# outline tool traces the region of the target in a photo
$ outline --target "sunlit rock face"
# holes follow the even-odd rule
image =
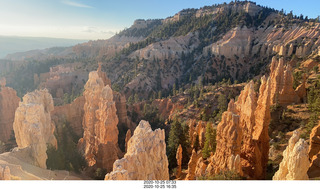
[[[128,147],[127,152],[122,159],[116,161],[113,166],[113,171],[105,176],[105,180],[169,180],[168,160],[166,154],[165,134],[164,130],[158,129],[152,131],[150,124],[146,121],[142,120],[136,128],[133,135],[130,139],[128,143]]]
[[[4,142],[5,143],[10,139],[12,134],[13,134],[13,125],[15,112],[17,108],[19,105],[20,99],[17,95],[15,90],[9,87],[6,87],[6,80],[7,79],[3,78],[0,81],[0,141]]]
[[[279,169],[275,174],[273,178],[273,180],[308,180],[308,177],[307,172],[309,167],[308,146],[307,142],[302,139],[299,139],[299,132],[295,131],[293,135],[290,139],[288,145],[286,149],[283,153],[283,159],[280,165]]]
[[[52,96],[50,95],[46,89],[42,90],[37,90],[31,93],[27,93],[23,98],[23,101],[19,103],[19,107],[17,109],[15,113],[15,117],[13,127],[18,148],[17,150],[23,151],[30,156],[31,163],[42,168],[46,168],[46,164],[47,156],[46,152],[47,150],[47,144],[50,144],[57,148],[57,142],[55,136],[53,135],[55,127],[51,120],[51,115],[50,113],[54,108]]]
[[[109,173],[112,169],[112,166],[115,160],[119,158],[118,137],[119,132],[117,126],[119,121],[116,112],[116,107],[113,98],[113,92],[105,75],[98,68],[98,71],[89,72],[89,78],[84,88],[85,88],[83,95],[85,99],[84,110],[83,123],[82,123],[84,132],[83,137],[79,141],[79,146],[89,166],[95,166],[106,169]]]
[[[311,161],[310,167],[308,171],[308,175],[310,179],[311,178],[320,177],[320,124],[312,129],[310,136],[310,144],[308,154]]]

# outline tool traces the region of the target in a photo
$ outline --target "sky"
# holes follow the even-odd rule
[[[229,3],[231,1],[217,0],[0,0],[0,35],[9,36],[21,36],[44,37],[93,40],[100,39],[106,39],[120,31],[131,26],[135,19],[147,19],[164,18],[172,16],[181,10],[187,8],[199,8],[208,5],[219,4],[225,2]],[[311,18],[316,18],[320,13],[320,0],[256,0],[257,4],[281,10],[283,8],[287,13],[292,10],[294,14],[298,15],[302,14]]]

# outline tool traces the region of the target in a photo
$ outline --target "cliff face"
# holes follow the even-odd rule
[[[295,131],[293,135],[290,139],[288,145],[286,149],[283,153],[283,159],[280,165],[279,169],[275,174],[273,178],[273,180],[308,180],[308,176],[307,173],[309,166],[308,150],[308,146],[307,142],[302,139],[299,140],[299,132]]]
[[[111,171],[113,162],[118,158],[119,151],[118,144],[118,136],[119,132],[117,126],[118,122],[118,118],[116,112],[116,108],[115,103],[113,100],[113,94],[112,90],[108,84],[104,82],[106,79],[100,77],[99,71],[94,71],[89,73],[89,79],[85,86],[85,90],[83,94],[85,99],[84,110],[83,126],[84,131],[83,138],[79,140],[79,145],[84,154],[89,166],[93,166],[96,165],[103,168],[107,169],[107,171]]]
[[[168,160],[166,154],[165,134],[163,130],[158,129],[153,132],[148,122],[142,120],[136,128],[133,135],[129,140],[127,152],[123,158],[116,161],[113,166],[113,171],[105,176],[105,180],[169,180]]]
[[[6,143],[10,138],[11,134],[13,134],[13,126],[15,112],[17,108],[19,105],[20,99],[17,95],[15,90],[6,86],[6,81],[4,77],[2,80],[1,78],[0,89],[0,141],[4,142]]]
[[[51,121],[51,117],[50,112],[54,109],[52,97],[45,88],[45,90],[35,91],[31,93],[27,93],[23,98],[23,101],[19,103],[19,107],[17,109],[15,113],[15,119],[13,125],[15,135],[18,148],[24,151],[29,151],[29,154],[32,160],[32,164],[38,166],[42,168],[46,168],[46,162],[47,156],[46,152],[47,148],[47,143],[57,147],[57,142],[55,136],[53,135],[55,127]]]

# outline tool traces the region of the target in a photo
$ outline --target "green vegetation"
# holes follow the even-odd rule
[[[227,110],[228,104],[228,100],[226,96],[227,95],[221,94],[219,94],[218,101],[218,105],[216,110],[214,111],[213,112],[212,117],[214,121],[220,121],[223,113],[224,112]]]
[[[154,31],[157,26],[161,24],[161,20],[159,19],[156,19],[152,20],[146,20],[147,23],[148,21],[147,27],[143,28],[132,28],[126,29],[122,31],[117,35],[119,36],[138,37],[146,37],[151,34],[150,33]]]
[[[245,178],[241,177],[239,174],[234,171],[229,171],[229,170],[227,171],[223,171],[218,174],[214,175],[205,176],[197,178],[199,180],[245,180]]]
[[[58,142],[58,148],[56,149],[52,145],[48,145],[47,152],[48,158],[46,163],[48,169],[57,170],[64,170],[76,172],[78,173],[86,167],[86,162],[82,155],[78,152],[77,145],[77,143],[79,139],[79,137],[75,135],[72,129],[67,122],[63,122],[57,128],[58,131],[54,132]]]
[[[206,128],[205,139],[204,148],[202,150],[202,155],[205,159],[209,157],[211,152],[214,153],[216,148],[216,130],[212,128],[212,124],[209,122],[208,121]]]
[[[307,139],[310,137],[311,129],[312,131],[313,127],[317,125],[319,120],[320,110],[320,81],[318,78],[309,88],[308,94],[307,96],[308,104],[308,108],[311,113],[311,115],[309,119],[308,118],[308,122],[305,126],[305,132],[301,134],[301,137]]]
[[[176,154],[179,144],[181,144],[183,156],[182,162],[182,166],[186,166],[188,163],[190,154],[189,156],[187,149],[190,145],[189,142],[188,131],[189,133],[189,128],[187,124],[181,124],[181,123],[178,119],[174,119],[172,123],[171,124],[167,146],[167,153],[169,165],[169,169],[171,170],[177,166]]]

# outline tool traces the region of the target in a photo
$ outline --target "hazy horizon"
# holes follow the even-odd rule
[[[205,6],[210,6],[214,4],[219,4],[224,2],[228,3],[231,1],[217,0],[202,0],[198,1],[188,0],[177,0],[173,1],[165,0],[157,0],[153,1],[141,0],[134,1],[124,0],[119,0],[114,2],[94,0],[11,0],[0,0],[0,6],[3,10],[0,11],[0,36],[40,37],[74,39],[94,40],[101,39],[107,39],[122,30],[131,26],[134,20],[139,19],[163,19],[167,17],[172,16],[183,9],[190,8],[199,8]],[[315,8],[320,2],[316,0],[303,1],[295,0],[269,1],[263,0],[255,0],[257,4],[274,8],[279,10],[285,7],[284,11],[288,13],[291,9],[294,14],[298,15],[302,14],[311,18],[316,18],[319,14]]]
[[[6,58],[5,57],[9,54],[11,54],[20,52],[24,52],[34,50],[40,50],[53,47],[66,47],[71,46],[88,41],[89,40],[73,39],[60,38],[40,37],[18,36],[4,36],[0,35],[0,59]]]

